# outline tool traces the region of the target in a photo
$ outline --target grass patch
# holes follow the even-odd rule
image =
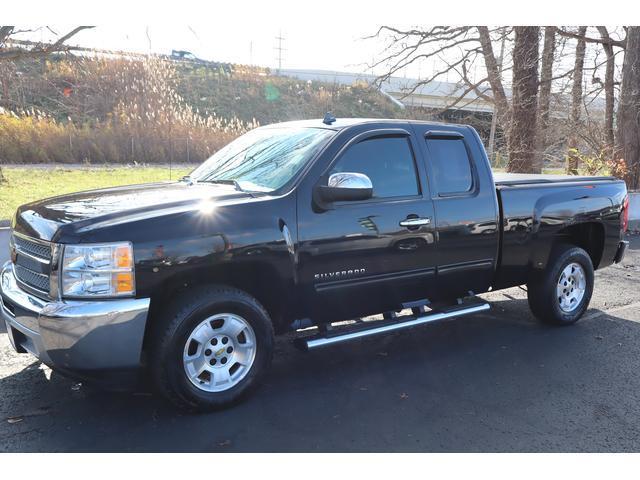
[[[99,188],[153,182],[180,178],[190,172],[192,168],[186,167],[174,168],[170,171],[168,167],[129,167],[66,169],[59,168],[3,167],[2,171],[5,181],[0,184],[0,220],[10,219],[18,206],[32,201],[63,194]]]

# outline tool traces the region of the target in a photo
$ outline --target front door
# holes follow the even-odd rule
[[[415,158],[416,146],[409,132],[398,129],[369,131],[352,139],[328,165],[322,178],[336,172],[349,172],[366,174],[373,184],[373,198],[362,201],[337,202],[326,210],[315,210],[308,198],[298,198],[299,280],[304,296],[303,302],[310,307],[309,316],[318,323],[329,320],[348,319],[398,308],[402,303],[427,298],[433,290],[436,263],[433,207],[422,172],[424,168]]]

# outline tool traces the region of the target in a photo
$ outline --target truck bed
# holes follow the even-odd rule
[[[566,175],[544,174],[523,174],[513,173],[493,172],[494,179],[496,186],[531,185],[536,184],[559,183],[568,183],[602,181],[611,180],[615,180],[615,177],[607,176],[584,176]]]
[[[573,242],[589,251],[595,247],[588,242],[594,242],[602,251],[592,260],[598,269],[613,263],[620,238],[620,211],[626,192],[624,182],[614,177],[494,173],[501,221],[501,258],[493,288],[497,289],[527,283],[531,266],[544,267],[549,257],[550,249],[560,232],[564,235],[574,236]],[[582,223],[590,225],[582,230],[574,226]]]

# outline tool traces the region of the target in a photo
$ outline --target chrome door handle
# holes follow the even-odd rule
[[[428,225],[432,222],[430,218],[407,218],[407,219],[400,221],[399,225],[403,227],[411,228],[412,227],[417,227],[421,226]]]

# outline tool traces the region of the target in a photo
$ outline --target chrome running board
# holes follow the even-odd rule
[[[491,306],[487,303],[481,303],[468,306],[462,306],[444,311],[438,312],[430,312],[423,315],[415,316],[408,316],[406,321],[401,318],[391,323],[380,321],[366,322],[358,324],[359,328],[344,332],[335,331],[329,334],[297,339],[296,344],[304,350],[312,350],[322,347],[366,337],[390,332],[413,327],[424,324],[434,322],[489,310]],[[374,325],[377,323],[384,323],[384,325]]]

